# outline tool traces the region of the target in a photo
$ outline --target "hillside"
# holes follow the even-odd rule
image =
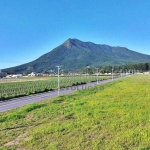
[[[47,53],[43,55],[37,59],[29,63],[18,66],[12,68],[4,69],[4,71],[9,72],[21,73],[24,72],[31,72],[33,71],[38,72],[42,72],[49,71],[52,69],[56,69],[56,65],[62,65],[64,70],[81,69],[86,67],[87,66],[94,67],[99,66],[116,65],[120,65],[132,63],[150,62],[150,55],[147,55],[132,51],[124,47],[112,47],[112,46],[96,44],[91,42],[83,42],[77,39],[68,39],[68,40],[48,53]]]

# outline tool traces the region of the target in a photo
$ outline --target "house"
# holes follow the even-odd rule
[[[33,77],[36,76],[36,73],[32,72],[33,73],[29,74],[27,75]]]
[[[143,74],[150,74],[150,72],[143,72]]]
[[[11,78],[13,76],[11,75],[7,75],[6,78]]]
[[[33,72],[30,74],[27,75],[33,77],[38,76],[42,76],[42,74],[40,73],[35,73]]]
[[[13,75],[7,75],[6,78],[21,78],[22,76],[22,74],[13,74],[15,75],[11,74]]]
[[[17,75],[13,75],[10,77],[15,78],[21,78],[22,76],[22,74],[15,74]]]
[[[36,73],[36,76],[44,76],[40,73]]]
[[[44,74],[41,76],[51,76],[48,74]]]

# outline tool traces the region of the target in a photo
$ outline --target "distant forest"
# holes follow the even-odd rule
[[[113,68],[113,71],[117,73],[122,72],[131,72],[129,73],[136,72],[145,72],[150,71],[150,63],[140,63],[138,64],[131,64],[119,66],[112,66],[100,67],[96,67],[98,68],[98,72],[103,73],[111,73]],[[91,74],[96,72],[97,69],[96,68],[92,68],[88,67],[82,70],[83,73],[87,73]]]
[[[92,74],[96,73],[98,71],[100,73],[111,73],[113,68],[113,72],[116,73],[125,72],[123,73],[129,72],[127,73],[142,72],[140,73],[150,71],[150,63],[140,63],[138,64],[130,64],[119,66],[103,66],[105,67],[101,66],[95,67],[95,68],[88,66],[82,69],[77,69],[79,70],[74,69],[69,71],[67,71],[62,68],[61,68],[60,72],[64,74],[73,73],[79,73],[86,74],[84,73]],[[42,71],[44,72],[40,72],[43,73],[49,74],[52,72],[46,71]],[[24,73],[22,74],[26,75],[29,73]],[[56,75],[57,74],[57,70],[55,70]],[[6,72],[9,74],[10,74],[10,72]],[[15,74],[14,71],[13,74]]]

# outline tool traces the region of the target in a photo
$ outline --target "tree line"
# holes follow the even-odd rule
[[[100,73],[111,73],[113,68],[113,72],[117,73],[122,72],[126,73],[127,71],[128,73],[141,72],[139,73],[150,71],[150,63],[139,63],[137,64],[130,64],[119,66],[103,66],[105,67],[101,66],[97,67],[99,69],[93,68],[92,68],[89,66],[88,66],[81,71],[79,72],[91,74],[98,72],[97,71]]]

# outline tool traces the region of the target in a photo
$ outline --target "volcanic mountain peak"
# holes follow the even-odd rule
[[[64,42],[63,45],[70,49],[71,48],[74,46],[81,45],[83,44],[83,42],[79,40],[74,38],[74,39],[69,38],[69,39]]]
[[[132,51],[124,47],[120,47],[118,46],[116,47],[103,44],[103,45],[90,42],[84,42],[77,39],[73,39],[69,38],[69,39],[59,46],[51,51],[43,55],[37,59],[29,63],[18,66],[11,68],[5,69],[4,71],[13,73],[32,72],[41,72],[48,71],[52,69],[56,69],[56,66],[60,64],[62,65],[64,70],[79,69],[85,68],[86,66],[95,67],[99,66],[118,65],[130,64],[146,62],[150,62],[150,55],[147,55]]]

